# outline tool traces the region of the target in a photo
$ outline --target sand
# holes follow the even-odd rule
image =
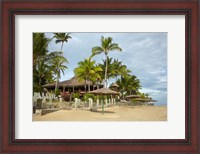
[[[59,110],[42,116],[40,115],[33,115],[33,121],[167,121],[167,107],[165,106],[136,106],[132,107],[128,106],[114,106],[106,108],[105,109],[105,113],[102,115],[101,109],[98,109],[98,112],[94,112],[86,110],[75,109],[69,110]]]

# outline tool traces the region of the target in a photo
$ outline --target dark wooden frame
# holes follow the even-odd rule
[[[139,153],[176,153],[195,154],[200,153],[200,134],[198,129],[200,129],[200,123],[199,118],[200,106],[198,101],[199,97],[198,84],[199,69],[198,64],[199,59],[198,46],[199,29],[198,28],[198,0],[189,0],[163,1],[159,0],[155,1],[145,1],[137,2],[137,0],[121,1],[107,1],[109,2],[93,1],[81,2],[81,0],[71,1],[57,1],[51,0],[39,1],[29,0],[25,1],[3,0],[1,3],[1,27],[0,31],[1,37],[0,52],[1,56],[0,65],[0,79],[1,83],[0,94],[0,127],[1,137],[0,153],[19,153],[23,152],[28,153],[40,152],[44,153],[55,152],[72,153],[70,152],[85,153],[90,152],[97,153],[112,153],[116,152],[121,153]],[[74,140],[59,140],[51,139],[35,140],[29,139],[23,140],[14,138],[15,134],[15,119],[14,115],[15,103],[15,53],[15,29],[14,20],[16,14],[52,14],[56,15],[63,14],[74,14],[79,15],[86,14],[110,14],[114,15],[123,14],[125,15],[130,14],[147,15],[151,14],[160,15],[173,15],[182,14],[186,16],[186,53],[186,90],[185,94],[186,106],[186,116],[185,120],[186,124],[186,138],[178,140],[168,139],[154,139],[134,140],[120,139],[114,140],[110,139],[106,140],[92,139],[88,140],[84,139]]]

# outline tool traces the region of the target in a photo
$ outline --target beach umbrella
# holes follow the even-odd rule
[[[118,87],[119,89],[119,85],[115,83],[112,83],[110,86],[111,89],[116,90],[117,90]]]
[[[99,95],[97,94],[104,95],[119,95],[119,93],[115,91],[111,90],[107,88],[99,88],[101,89],[94,90],[89,92],[89,93]]]
[[[89,92],[89,93],[97,95],[119,95],[119,93],[115,91],[111,90],[107,88],[99,88],[101,89],[94,90]],[[103,98],[102,109],[102,114],[104,114],[104,100]]]
[[[119,87],[119,85],[115,83],[112,83],[110,87]]]

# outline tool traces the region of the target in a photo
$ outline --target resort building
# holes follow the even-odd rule
[[[101,88],[104,86],[101,84],[95,84],[90,81],[84,80],[80,81],[76,76],[72,77],[71,79],[63,81],[58,83],[58,87],[60,91],[60,92],[65,93],[70,93],[68,94],[75,93],[83,94],[89,91],[99,89],[97,88]],[[42,87],[46,88],[48,91],[55,90],[55,87],[56,83],[51,83],[53,84],[47,84]]]

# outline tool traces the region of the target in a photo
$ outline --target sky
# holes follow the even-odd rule
[[[159,101],[154,105],[167,105],[167,33],[155,32],[157,33],[149,32],[137,33],[133,33],[72,33],[69,35],[73,38],[63,45],[64,55],[69,62],[67,65],[68,69],[65,71],[65,75],[62,75],[60,81],[63,81],[69,79],[74,76],[73,70],[77,67],[78,62],[83,60],[91,55],[93,46],[101,46],[101,36],[113,38],[113,43],[117,43],[122,49],[122,52],[114,51],[109,52],[108,57],[117,59],[123,63],[130,70],[132,75],[136,75],[140,81],[142,88],[140,92],[148,93],[152,98]],[[61,51],[61,43],[55,44],[54,38],[49,45],[49,51]],[[105,59],[105,55],[103,53],[92,58],[98,63],[102,63],[102,59]],[[54,33],[45,33],[48,38],[52,38]],[[109,85],[115,80],[109,80]]]

